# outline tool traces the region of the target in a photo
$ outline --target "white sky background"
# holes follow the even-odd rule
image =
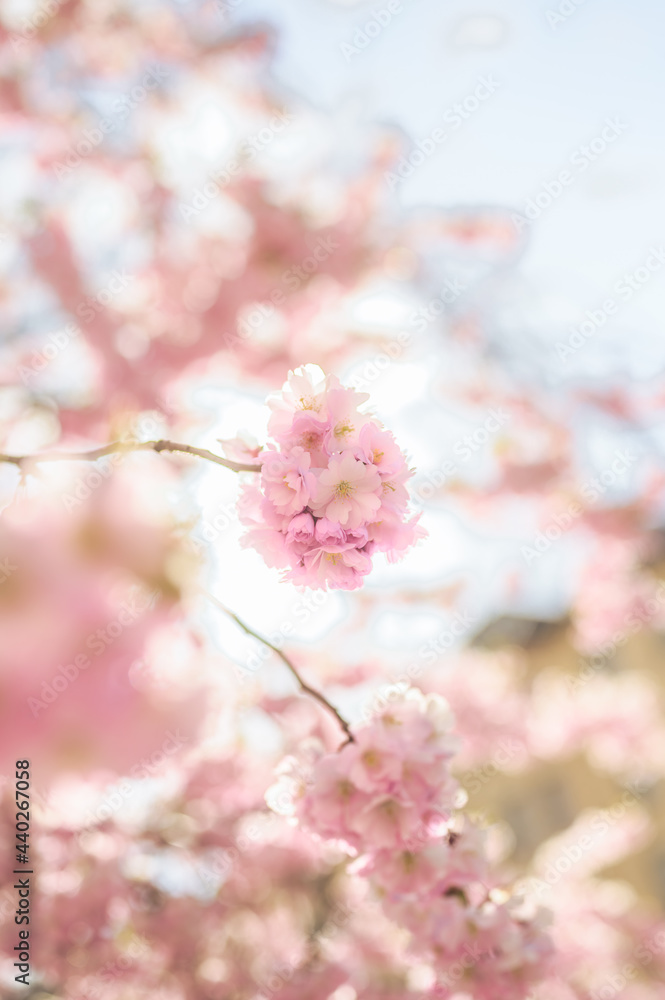
[[[584,0],[561,24],[550,25],[545,12],[558,9],[554,0],[508,0],[486,4],[456,0],[402,0],[402,10],[364,50],[347,61],[340,47],[387,2],[340,4],[327,0],[239,0],[232,16],[239,23],[263,20],[279,28],[274,73],[286,86],[332,114],[399,126],[414,143],[430,133],[446,109],[472,92],[480,75],[492,73],[501,85],[491,99],[399,187],[402,205],[501,205],[519,209],[565,166],[574,149],[598,136],[607,118],[617,116],[629,127],[538,219],[521,272],[531,291],[546,297],[549,316],[554,304],[566,313],[595,307],[625,270],[639,266],[653,243],[665,237],[665,131],[663,127],[665,7],[656,0]],[[639,293],[640,319],[660,325],[665,286],[661,277]]]

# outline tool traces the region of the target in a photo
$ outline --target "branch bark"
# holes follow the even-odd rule
[[[315,700],[321,705],[333,716],[345,734],[347,738],[342,746],[355,741],[349,724],[323,694],[304,681],[296,668],[283,651],[251,628],[236,614],[224,605],[212,595],[206,592],[206,596],[225,614],[230,618],[246,633],[270,649],[281,659],[297,682],[301,691]]]
[[[195,456],[222,466],[236,473],[247,471],[258,472],[262,469],[260,465],[235,462],[217,455],[208,450],[166,440],[157,440],[144,442],[112,442],[99,448],[88,451],[75,452],[55,451],[22,456],[0,454],[0,462],[11,463],[23,471],[33,464],[55,461],[95,461],[110,454],[142,451],[167,452],[176,452]]]

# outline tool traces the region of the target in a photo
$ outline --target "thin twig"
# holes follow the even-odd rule
[[[246,633],[270,649],[282,660],[297,682],[301,691],[319,702],[328,712],[332,714],[346,735],[347,738],[344,745],[355,741],[349,724],[323,694],[304,681],[293,664],[281,649],[256,632],[234,613],[212,595],[206,592],[206,596],[225,614],[230,618]]]
[[[126,453],[139,451],[176,452],[193,455],[222,466],[234,472],[242,472],[246,471],[257,472],[261,470],[261,465],[240,463],[221,457],[206,449],[202,449],[186,444],[181,444],[166,440],[158,440],[143,442],[126,442],[116,441],[90,451],[74,452],[66,452],[54,451],[22,456],[0,454],[0,462],[15,464],[21,470],[33,463],[56,461],[93,461],[114,453]]]

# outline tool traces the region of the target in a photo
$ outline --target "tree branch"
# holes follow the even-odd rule
[[[56,451],[24,456],[16,456],[0,454],[0,462],[12,463],[22,470],[32,464],[54,461],[93,461],[114,453],[127,453],[139,451],[175,452],[193,455],[222,466],[234,472],[252,471],[259,472],[262,466],[235,462],[217,455],[206,449],[202,449],[186,444],[177,443],[165,440],[142,442],[126,442],[116,441],[91,451],[75,452],[62,452]]]
[[[206,591],[206,596],[225,614],[230,618],[246,633],[270,649],[282,660],[297,682],[301,691],[319,702],[336,720],[348,738],[342,746],[355,741],[349,724],[323,694],[305,682],[294,665],[282,650],[256,632],[216,598]]]

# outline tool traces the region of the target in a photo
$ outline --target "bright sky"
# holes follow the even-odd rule
[[[564,169],[573,167],[571,182],[532,228],[530,245],[520,270],[522,318],[535,322],[575,316],[609,296],[617,279],[643,262],[652,246],[665,238],[665,131],[663,127],[665,6],[655,0],[495,0],[481,4],[460,0],[404,0],[380,33],[361,51],[342,50],[378,11],[387,21],[388,1],[343,4],[325,0],[232,0],[238,22],[262,19],[280,30],[276,56],[276,76],[289,88],[346,122],[351,143],[354,131],[376,121],[399,126],[413,143],[428,136],[452,106],[474,92],[480,78],[493,77],[499,87],[397,190],[402,205],[501,205],[520,210]],[[665,270],[646,285],[617,321],[623,331],[665,340],[661,331],[665,301]],[[622,130],[592,161],[583,154],[571,165],[570,157],[601,134],[609,118]]]

